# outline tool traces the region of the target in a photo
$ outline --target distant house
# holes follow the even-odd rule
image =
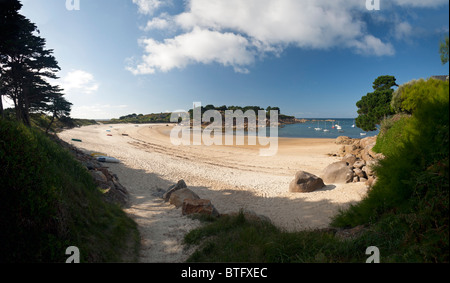
[[[449,81],[449,75],[442,75],[438,76],[431,76],[431,78],[443,81]]]

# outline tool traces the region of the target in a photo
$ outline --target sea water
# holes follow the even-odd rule
[[[378,135],[379,131],[366,132],[361,129],[356,127],[354,119],[319,118],[321,119],[307,119],[308,121],[304,123],[286,125],[279,128],[279,137],[296,138],[328,138],[333,139],[343,135],[352,138],[364,138]],[[338,130],[337,125],[341,126],[341,130]],[[316,128],[320,128],[322,130],[316,130]],[[355,125],[355,127],[351,126]]]

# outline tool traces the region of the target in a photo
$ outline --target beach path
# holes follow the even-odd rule
[[[277,155],[269,157],[259,156],[259,146],[174,146],[170,140],[171,125],[142,125],[121,124],[117,125],[95,125],[67,130],[57,135],[62,139],[87,152],[101,152],[121,160],[119,164],[104,164],[118,176],[121,183],[130,193],[130,204],[125,210],[138,224],[142,240],[141,262],[184,262],[192,251],[184,249],[182,241],[185,234],[201,224],[197,221],[181,215],[181,210],[164,202],[155,194],[160,190],[165,190],[182,179],[186,182],[187,186],[202,198],[209,199],[220,213],[230,213],[245,209],[267,217],[277,226],[288,231],[293,231],[328,227],[331,217],[337,213],[339,209],[360,201],[368,190],[363,183],[338,184],[329,184],[321,190],[306,194],[289,193],[289,184],[293,179],[296,172],[301,170],[320,176],[324,168],[339,159],[328,154],[337,152],[338,147],[333,140],[323,139],[296,139],[280,138]],[[71,139],[81,139],[81,143]]]

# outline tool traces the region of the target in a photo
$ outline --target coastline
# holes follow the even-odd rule
[[[181,180],[185,180],[187,186],[203,198],[210,200],[220,213],[230,213],[245,209],[267,217],[277,226],[288,231],[295,231],[328,227],[331,218],[341,209],[361,200],[368,190],[363,183],[337,184],[329,184],[321,190],[307,194],[299,194],[289,193],[289,185],[297,171],[302,170],[319,176],[325,167],[339,159],[328,155],[337,151],[339,146],[335,143],[335,139],[287,138],[280,138],[278,153],[272,157],[261,157],[257,146],[175,146],[170,143],[167,125],[135,125],[119,124],[117,125],[97,125],[68,130],[59,134],[60,138],[87,152],[101,152],[121,160],[121,164],[107,164],[110,170],[117,175],[130,194],[130,205],[125,210],[138,224],[141,232],[143,249],[140,262],[183,262],[190,254],[183,249],[182,240],[186,233],[200,225],[198,221],[182,216],[180,210],[166,203],[154,195],[160,189],[165,189]],[[70,140],[81,139],[81,144]],[[108,129],[112,136],[107,136]]]

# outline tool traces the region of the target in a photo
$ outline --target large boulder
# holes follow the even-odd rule
[[[186,215],[199,214],[208,215],[218,217],[219,215],[218,211],[215,208],[212,204],[210,200],[200,199],[187,199],[183,201],[182,210],[182,215]]]
[[[294,180],[292,180],[289,187],[289,191],[293,193],[305,193],[312,192],[319,189],[323,188],[325,185],[322,179],[310,173],[302,171],[300,171],[296,173]]]
[[[189,199],[200,199],[200,197],[195,193],[189,189],[185,188],[176,191],[171,194],[169,200],[170,204],[172,204],[176,206],[176,208],[182,207],[184,200]]]
[[[170,197],[173,192],[186,188],[187,188],[187,186],[184,180],[179,180],[177,184],[170,187],[169,188],[164,194],[163,197],[164,201],[167,202],[170,200]]]
[[[325,169],[323,173],[322,178],[325,183],[348,183],[353,181],[354,174],[352,168],[348,163],[344,161],[339,161],[341,162],[336,162],[331,164],[327,167]]]

